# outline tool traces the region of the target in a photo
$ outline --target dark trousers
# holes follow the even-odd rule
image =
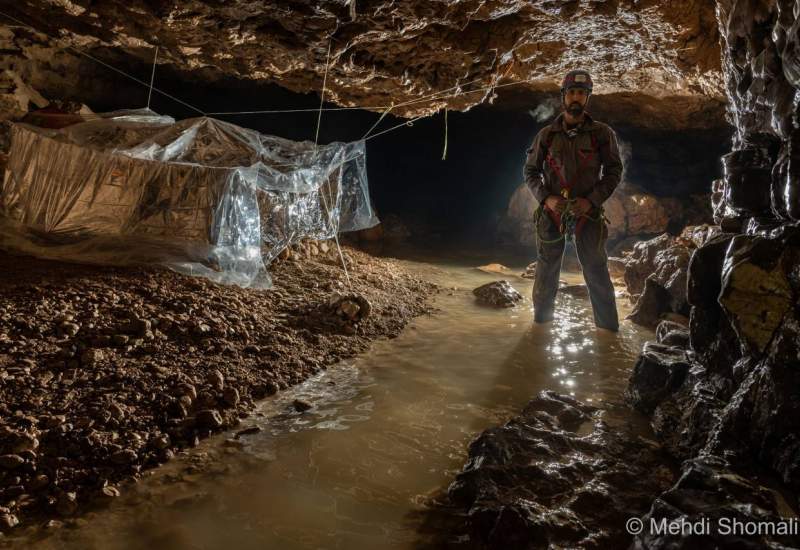
[[[614,331],[618,330],[618,318],[613,285],[609,275],[605,248],[607,233],[604,220],[595,221],[589,218],[575,236],[575,245],[590,297],[596,326]],[[533,292],[534,320],[540,322],[552,320],[554,315],[554,307],[565,244],[565,239],[559,239],[560,235],[558,228],[546,212],[542,212],[537,221],[537,249],[538,255]],[[594,211],[589,214],[594,217],[598,214]]]

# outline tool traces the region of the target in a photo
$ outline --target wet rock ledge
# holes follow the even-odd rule
[[[648,512],[653,496],[669,488],[673,481],[673,469],[670,461],[655,444],[624,430],[610,427],[604,420],[602,411],[565,396],[545,391],[532,400],[519,415],[503,425],[486,430],[470,444],[468,461],[449,488],[445,513],[454,516],[446,540],[441,541],[441,547],[509,549],[546,548],[627,548],[633,539],[624,529],[627,518]]]
[[[396,264],[346,248],[353,287],[348,289],[336,252],[301,245],[273,265],[274,289],[268,291],[227,287],[160,269],[94,267],[43,261],[0,253],[0,535],[21,523],[75,515],[88,506],[102,506],[120,494],[142,471],[169,460],[178,450],[196,445],[199,439],[237,424],[253,407],[255,401],[298,383],[336,361],[365,351],[374,338],[396,336],[413,317],[424,313],[434,286],[412,277]]]

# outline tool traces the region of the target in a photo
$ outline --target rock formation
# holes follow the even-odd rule
[[[501,280],[486,284],[474,289],[473,293],[476,297],[476,302],[480,305],[503,308],[512,307],[525,298],[505,280]]]
[[[60,36],[60,45],[73,46],[110,62],[151,64],[158,45],[159,66],[171,65],[206,81],[226,76],[276,83],[295,92],[320,92],[327,67],[329,99],[343,106],[360,106],[382,111],[394,102],[394,113],[409,117],[435,112],[444,107],[463,110],[514,88],[516,95],[555,91],[563,72],[578,65],[596,69],[599,94],[615,96],[617,103],[630,105],[645,120],[700,127],[719,114],[724,98],[721,84],[718,33],[711,3],[681,0],[667,6],[654,2],[546,2],[469,0],[457,3],[344,0],[255,4],[237,0],[218,7],[204,2],[131,4],[117,0],[99,3],[82,0],[50,0],[7,6],[2,24],[13,24],[8,15],[51,36]],[[514,81],[527,81],[523,87],[493,87]],[[575,48],[574,36],[580,36],[579,46]],[[433,95],[433,99],[408,104]]]
[[[640,439],[622,436],[606,425],[597,409],[551,392],[543,392],[528,404],[521,414],[502,426],[487,430],[470,444],[468,462],[447,491],[454,504],[466,510],[467,533],[477,547],[498,549],[563,547],[578,548],[625,548],[632,538],[619,528],[629,517],[641,514],[649,507],[650,495],[666,490],[673,476],[668,465],[655,447]]]
[[[688,273],[687,299],[691,309],[689,346],[647,348],[635,368],[627,394],[636,407],[651,414],[654,429],[674,455],[687,460],[682,481],[653,504],[651,515],[660,513],[661,503],[690,486],[720,488],[719,470],[747,476],[760,471],[779,479],[777,490],[795,494],[800,487],[800,405],[797,398],[800,367],[800,231],[796,223],[800,217],[800,177],[796,170],[796,143],[800,131],[795,113],[800,82],[799,20],[794,2],[721,0],[716,4],[723,43],[723,65],[728,89],[730,116],[736,127],[732,152],[724,157],[725,179],[716,185],[714,200],[715,216],[724,232],[704,243],[692,256]],[[719,514],[721,501],[709,492],[695,492],[691,506],[676,506],[695,519],[707,509]],[[779,505],[763,503],[758,495],[772,494],[761,487],[738,491],[738,501],[774,514]],[[643,548],[669,547],[669,537],[644,537],[639,540]],[[689,548],[685,539],[674,547]]]
[[[677,238],[665,233],[653,239],[636,243],[631,251],[626,253],[624,278],[629,297],[636,306],[628,318],[641,325],[654,328],[664,315],[680,315],[688,322],[689,306],[687,299],[687,283],[688,269],[692,252],[720,232],[717,226],[702,225],[686,227]]]

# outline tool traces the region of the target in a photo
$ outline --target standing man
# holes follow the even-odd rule
[[[613,287],[609,275],[605,247],[607,232],[602,206],[620,182],[623,168],[614,131],[609,126],[593,120],[586,111],[593,84],[589,72],[574,69],[563,80],[561,91],[563,113],[538,133],[528,154],[524,170],[525,180],[539,204],[535,219],[538,255],[533,293],[534,322],[544,323],[552,320],[563,254],[566,240],[573,238],[589,293],[596,327],[614,332],[618,331],[618,318]]]

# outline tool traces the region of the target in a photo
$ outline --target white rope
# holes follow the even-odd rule
[[[491,86],[474,90],[457,92],[459,88],[472,84],[481,80],[479,78],[462,84],[458,84],[449,88],[431,93],[418,98],[397,104],[393,104],[393,108],[397,108],[437,99],[443,99],[439,97],[452,91],[456,91],[453,97],[463,93],[470,93],[490,89]],[[211,112],[208,115],[228,115],[251,114],[272,114],[295,113],[316,113],[320,110],[317,108],[304,108],[300,109],[280,109],[237,111]],[[392,105],[387,106],[362,106],[340,107],[331,107],[322,109],[322,111],[371,110],[389,109]]]
[[[159,46],[156,46],[154,57],[152,70],[151,75],[150,86],[148,94],[147,105],[147,109],[150,110],[151,99],[154,81],[154,78],[157,60],[159,48]]]
[[[332,192],[329,184],[328,189],[328,200],[326,201],[325,191],[322,184],[318,190],[323,200],[323,203],[328,212],[328,218],[333,222],[334,238],[335,242],[348,286],[352,290],[352,282],[350,278],[345,259],[343,255],[338,237],[339,227],[338,218],[334,219],[331,207],[333,200]],[[331,36],[329,43],[326,59],[322,90],[321,89],[320,100],[315,137],[315,150],[318,151],[319,146],[318,144],[324,100],[326,91],[327,79],[330,63],[330,58],[333,38]]]
[[[393,106],[394,105],[392,105],[384,111],[380,117],[373,125],[364,135],[361,139],[362,141],[367,139],[367,138],[371,133],[380,123],[388,113],[392,110]]]
[[[411,127],[417,121],[423,118],[430,116],[431,115],[422,115],[413,119],[402,123],[367,137],[364,141],[367,141],[374,138],[405,126]]]
[[[68,44],[62,44],[65,48],[90,59],[144,86],[149,88],[150,84],[139,79],[84,52]],[[175,97],[155,87],[151,89],[205,116],[206,113],[190,104]],[[10,20],[15,22],[24,27],[57,40],[56,38],[41,31],[6,13],[0,11],[0,14]]]
[[[321,93],[319,111],[316,130],[315,139],[315,147],[318,143],[318,139],[321,124],[322,112],[324,101],[328,72],[330,64],[330,56],[332,45],[332,37],[330,37],[326,60],[322,89]]]

